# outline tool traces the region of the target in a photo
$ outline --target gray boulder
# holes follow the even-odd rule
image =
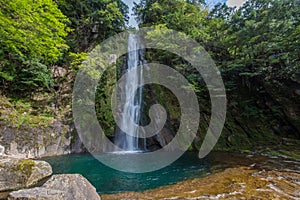
[[[100,196],[97,193],[95,188],[82,176],[78,174],[64,174],[60,175],[54,175],[45,183],[40,187],[12,192],[9,195],[8,200],[21,200],[19,199],[26,200],[100,200]]]
[[[9,191],[11,191],[34,186],[44,179],[52,174],[52,170],[51,166],[47,162],[13,158],[0,158],[0,196],[2,196]]]
[[[5,148],[4,147],[0,145],[0,156],[3,156],[5,152]]]
[[[60,200],[64,199],[64,194],[62,191],[58,190],[54,190],[46,188],[38,187],[35,188],[22,190],[11,192],[8,197],[8,200],[21,200],[19,199],[26,200]]]
[[[53,175],[42,187],[50,189],[60,190],[64,192],[64,200],[100,200],[100,197],[96,191],[96,189],[89,182],[89,181],[79,174],[64,174],[60,175]]]

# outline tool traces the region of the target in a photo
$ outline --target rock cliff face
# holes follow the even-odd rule
[[[35,158],[49,156],[54,156],[72,153],[81,153],[83,150],[83,146],[77,134],[71,119],[70,106],[67,106],[63,109],[48,107],[51,102],[47,96],[42,98],[42,100],[36,100],[32,102],[28,100],[20,100],[16,101],[0,94],[0,155],[3,154],[10,155],[15,157],[30,158]]]
[[[244,84],[245,81],[238,78],[235,82],[236,87],[234,91],[227,91],[227,112],[226,119],[222,133],[214,150],[244,150],[259,151],[268,148],[272,148],[278,145],[284,144],[286,139],[300,140],[300,96],[297,91],[300,87],[300,83],[289,82],[283,83],[279,88],[272,85],[267,85],[259,82],[259,80],[253,80],[248,84]],[[203,96],[199,97],[200,119],[199,130],[193,143],[190,149],[199,149],[203,142],[203,139],[206,134],[210,122],[211,112],[211,107],[208,93],[203,92]],[[160,89],[156,89],[156,93],[158,93],[159,103],[163,105],[166,109],[170,118],[169,132],[168,136],[174,136],[180,123],[180,110],[178,110],[179,105],[174,102],[175,97],[162,90],[159,94]],[[162,137],[158,140],[161,144],[168,143],[169,137]],[[253,84],[258,83],[257,86]]]
[[[220,150],[248,150],[255,151],[260,148],[272,147],[275,145],[282,144],[284,138],[300,139],[300,106],[299,83],[286,83],[276,90],[270,85],[264,85],[264,89],[256,90],[259,86],[255,85],[247,86],[239,83],[235,93],[231,92],[227,93],[228,101],[226,122],[221,136],[215,149]],[[36,158],[41,157],[62,155],[72,153],[81,153],[86,151],[71,121],[70,113],[61,117],[54,116],[57,119],[51,119],[51,123],[41,126],[40,123],[48,120],[43,118],[39,119],[37,124],[30,124],[34,119],[26,121],[28,123],[21,123],[24,118],[36,118],[38,112],[33,107],[19,106],[14,104],[6,97],[0,96],[0,154],[14,155],[18,157]],[[144,97],[143,113],[141,121],[144,126],[149,123],[148,111],[151,105],[158,103],[162,105],[167,110],[168,116],[166,125],[159,135],[147,139],[146,145],[148,150],[154,151],[169,143],[173,138],[178,130],[180,123],[180,106],[176,98],[170,91],[160,88],[157,85],[149,88],[144,88]],[[199,103],[201,113],[199,128],[196,138],[190,149],[198,150],[201,145],[210,121],[210,104],[205,95]],[[115,126],[109,109],[96,111],[107,115],[98,118],[101,125],[109,134],[106,136],[114,138],[113,130]],[[110,102],[105,106],[110,107]],[[69,121],[68,124],[62,121]]]
[[[52,156],[67,154],[71,153],[71,147],[70,149],[71,140],[71,136],[69,133],[69,126],[65,125],[58,121],[54,121],[50,126],[44,128],[27,126],[14,127],[3,124],[1,124],[0,129],[0,143],[5,149],[5,153],[8,155],[13,155],[21,157],[35,158],[39,157]]]
[[[46,127],[34,127],[26,125],[23,125],[19,127],[14,127],[0,122],[0,156],[4,154],[22,158],[38,158],[42,157],[63,155],[73,153],[80,153],[84,152],[84,147],[78,135],[72,126],[66,125],[57,120],[56,119],[53,123]]]

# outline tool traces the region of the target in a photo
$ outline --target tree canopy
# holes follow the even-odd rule
[[[69,25],[74,31],[69,35],[68,40],[71,47],[74,52],[90,51],[94,47],[105,39],[125,29],[125,25],[128,20],[128,9],[127,5],[120,0],[92,0],[88,1],[68,0],[59,0],[59,7],[64,14],[71,20]]]
[[[49,0],[38,0],[34,1],[20,0],[11,1],[7,0],[0,1],[0,78],[2,91],[12,94],[23,95],[38,91],[50,91],[54,82],[51,71],[53,67],[57,65],[66,68],[72,63],[79,62],[73,59],[83,60],[84,56],[80,53],[90,51],[97,44],[106,38],[125,29],[125,24],[128,18],[127,14],[128,10],[127,6],[120,0],[115,1],[107,0],[78,1],[72,0],[61,0],[57,1]]]
[[[226,87],[228,100],[228,110],[232,110],[235,116],[237,109],[243,116],[258,118],[259,120],[268,118],[268,122],[274,126],[281,124],[288,118],[289,124],[296,124],[292,129],[300,125],[297,115],[298,110],[297,106],[292,106],[287,109],[287,105],[300,105],[293,102],[299,102],[300,80],[300,34],[299,30],[300,14],[300,0],[248,0],[239,8],[229,7],[225,4],[219,4],[210,10],[202,4],[192,4],[182,0],[142,0],[140,4],[135,7],[137,16],[141,23],[140,26],[156,26],[158,30],[147,34],[160,34],[160,27],[165,27],[179,31],[194,39],[204,47],[212,57],[220,71]],[[148,54],[149,62],[160,62],[174,67],[187,77],[200,99],[207,97],[203,105],[204,110],[209,107],[209,99],[205,89],[205,85],[199,75],[183,60],[167,52],[153,51]],[[163,40],[157,41],[157,45],[164,45]],[[277,122],[274,118],[279,118]]]
[[[48,65],[58,60],[63,53],[63,51],[69,49],[65,42],[65,38],[68,33],[68,29],[66,25],[68,21],[67,17],[60,11],[55,3],[51,0],[39,0],[35,1],[19,0],[14,1],[4,0],[0,2],[0,43],[1,47],[0,52],[0,78],[5,88],[9,88],[9,90],[24,90],[28,87],[51,87],[51,75],[47,66]]]
[[[157,1],[155,0],[143,0],[140,4],[136,6],[136,14],[141,22],[141,26],[159,25],[183,32],[197,41],[201,44],[209,51],[216,62],[223,70],[228,71],[237,72],[238,76],[242,75],[247,76],[259,76],[266,80],[293,79],[299,74],[299,43],[300,2],[296,0],[289,1],[285,0],[248,0],[243,6],[238,9],[229,7],[225,4],[219,4],[209,12],[202,4],[192,4],[182,0],[175,0],[171,2],[166,0]]]

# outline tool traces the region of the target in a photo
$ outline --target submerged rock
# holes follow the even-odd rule
[[[223,171],[207,176],[207,177],[188,180],[171,185],[160,187],[159,188],[142,192],[129,192],[107,195],[101,195],[102,199],[109,200],[116,200],[121,199],[125,200],[138,199],[198,199],[214,199],[218,200],[247,199],[259,199],[263,200],[276,199],[300,199],[300,172],[288,170],[287,171],[269,170],[271,171],[257,169],[250,167],[237,167],[235,168],[229,168]]]
[[[50,176],[52,174],[52,170],[51,166],[47,162],[41,161],[36,161],[23,159],[9,158],[2,158],[0,161],[0,197],[2,198],[6,195],[7,191],[11,191],[23,188],[26,188],[34,186],[38,183],[45,178]]]

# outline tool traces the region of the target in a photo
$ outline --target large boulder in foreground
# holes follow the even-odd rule
[[[0,198],[4,198],[5,194],[9,191],[11,191],[34,186],[44,179],[52,174],[52,170],[51,166],[47,162],[41,161],[36,161],[24,159],[10,158],[0,158]]]
[[[12,192],[9,195],[9,200],[20,200],[18,199],[27,200],[57,200],[55,199],[64,200],[100,200],[100,196],[97,193],[95,188],[82,176],[78,174],[63,174],[61,175],[53,175],[43,186],[36,188]]]
[[[89,183],[89,181],[81,175],[79,174],[63,174],[61,175],[55,175],[50,178],[42,187],[53,189],[61,190],[65,192],[64,200],[98,200],[101,198],[100,197],[96,191],[95,187]]]
[[[11,192],[9,195],[8,200],[21,200],[19,199],[26,200],[60,200],[64,199],[64,192],[63,192],[59,190],[54,190],[40,187],[36,187],[36,188],[22,190]]]

